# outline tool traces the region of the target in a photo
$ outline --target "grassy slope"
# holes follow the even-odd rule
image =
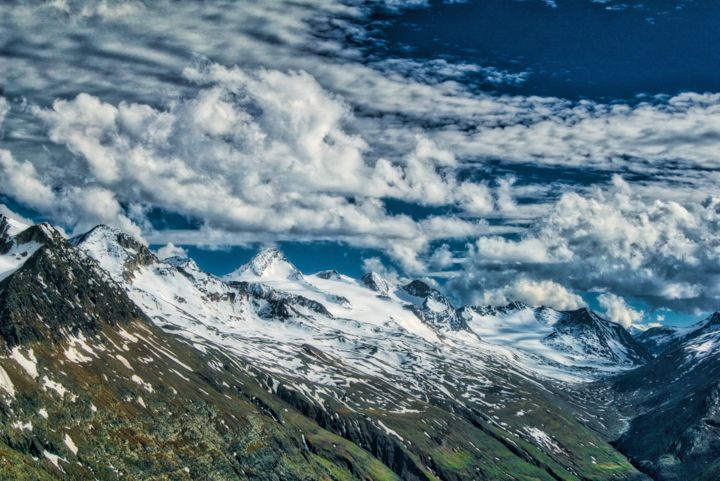
[[[433,405],[421,406],[422,413],[364,412],[346,413],[337,405],[338,418],[361,425],[362,441],[352,442],[331,432],[337,428],[307,416],[291,402],[261,387],[251,366],[219,362],[220,353],[203,353],[156,328],[139,321],[125,327],[127,334],[121,335],[116,328],[106,326],[92,343],[96,356],[75,348],[90,360],[78,363],[68,361],[65,345],[51,351],[41,344],[32,345],[40,369],[38,379],[32,379],[12,358],[0,358],[0,363],[18,390],[13,400],[6,395],[0,415],[0,462],[13,467],[6,479],[121,479],[149,479],[372,480],[423,479],[427,480],[514,479],[520,480],[631,479],[635,471],[625,460],[593,435],[565,418],[546,418],[553,431],[565,433],[569,458],[551,455],[519,437],[511,438],[480,413],[462,415]],[[41,387],[45,376],[69,390],[62,398],[54,390]],[[399,434],[393,436],[360,421],[372,417]],[[43,454],[43,450],[63,457],[58,469]],[[67,434],[78,447],[75,456],[63,440]],[[48,419],[37,414],[40,409],[47,410]],[[31,421],[32,431],[19,426]],[[400,476],[387,467],[392,464]]]

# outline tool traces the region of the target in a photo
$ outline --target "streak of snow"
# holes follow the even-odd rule
[[[37,364],[37,360],[32,349],[27,350],[27,356],[23,355],[19,346],[15,346],[11,351],[10,357],[18,363],[25,371],[31,378],[36,379],[38,376]]]

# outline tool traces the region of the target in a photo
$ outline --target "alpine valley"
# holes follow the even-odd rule
[[[513,303],[503,307],[454,306],[438,288],[422,279],[396,283],[373,272],[357,280],[333,271],[303,274],[275,248],[264,249],[250,262],[221,279],[204,272],[189,258],[160,258],[139,241],[103,225],[72,239],[48,224],[27,225],[2,216],[0,226],[0,480],[115,479],[449,481],[472,480],[720,480],[720,314],[685,329],[655,328],[636,335],[586,309],[562,311]]]

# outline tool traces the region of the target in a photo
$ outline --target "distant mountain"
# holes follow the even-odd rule
[[[421,320],[431,326],[442,331],[447,330],[454,331],[467,330],[468,326],[461,314],[442,293],[425,282],[418,280],[414,280],[402,286],[396,291],[401,299],[408,302],[408,308]]]
[[[270,247],[262,250],[253,257],[251,261],[224,277],[225,281],[248,281],[271,280],[301,280],[303,276],[301,272],[285,258],[285,256],[276,247]]]
[[[593,412],[573,403],[568,394],[580,381],[633,366],[632,345],[598,318],[516,305],[491,311],[453,306],[440,290],[421,280],[398,284],[373,273],[357,280],[332,271],[303,276],[277,249],[267,249],[223,280],[201,271],[194,262],[183,258],[160,259],[138,240],[103,225],[69,241],[47,225],[5,233],[2,260],[9,267],[0,285],[0,334],[6,355],[0,358],[0,451],[10,463],[9,479],[125,479],[448,480],[536,479],[642,480],[647,479],[588,424]],[[475,330],[491,317],[497,328],[521,313],[532,316],[545,338],[555,331],[568,339],[546,341],[544,352],[532,352],[523,345],[501,344]],[[576,335],[577,345],[599,347],[591,353],[584,347],[571,353],[584,365],[582,369],[556,361]],[[604,345],[617,357],[605,356]]]
[[[517,301],[506,306],[496,307],[483,307],[471,306],[463,309],[462,314],[470,330],[489,343],[510,348],[528,358],[525,365],[546,375],[567,380],[574,377],[587,379],[638,366],[651,359],[644,348],[621,326],[606,320],[585,308],[573,311],[557,311],[546,307],[532,308]]]
[[[692,328],[684,328],[669,326],[660,326],[650,328],[635,335],[635,339],[654,357],[659,355],[678,339],[692,330]]]

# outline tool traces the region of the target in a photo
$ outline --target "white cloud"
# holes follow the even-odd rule
[[[408,270],[423,271],[425,253],[435,266],[457,266],[457,254],[427,252],[431,241],[478,236],[468,255],[466,280],[455,282],[462,296],[513,286],[518,280],[555,282],[574,292],[599,287],[646,300],[650,304],[702,309],[714,307],[720,297],[718,199],[706,198],[720,183],[720,94],[685,93],[671,97],[649,97],[632,104],[566,100],[546,97],[494,95],[462,85],[466,75],[481,75],[499,82],[522,83],[525,74],[443,60],[425,62],[376,58],[344,42],[346,38],[369,40],[373,34],[364,28],[369,14],[383,2],[285,1],[245,2],[97,2],[66,0],[52,7],[0,4],[0,26],[16,40],[14,54],[0,57],[0,81],[8,92],[29,98],[35,115],[0,100],[0,119],[9,140],[0,151],[0,191],[58,221],[82,229],[94,222],[110,223],[157,243],[218,244],[324,239],[383,249]],[[199,230],[153,232],[144,213],[151,207],[170,211],[201,221]],[[598,190],[560,180],[536,180],[579,173],[601,182],[616,170],[644,176],[644,182],[631,188],[618,179],[610,189]],[[420,220],[387,211],[386,198],[436,208],[433,215]],[[389,9],[426,6],[422,1],[384,2]],[[490,234],[500,230],[519,234],[511,239]],[[56,146],[45,143],[39,120]],[[541,169],[543,176],[521,175],[524,170]]]
[[[10,109],[10,106],[5,98],[0,96],[0,133],[5,119]]]
[[[162,247],[157,250],[157,254],[160,259],[167,259],[173,257],[178,257],[187,258],[188,254],[187,250],[180,246],[177,246],[172,243],[167,243]]]
[[[575,290],[586,291],[601,288],[641,299],[656,307],[672,307],[686,309],[714,309],[719,301],[720,261],[720,198],[709,197],[701,203],[689,202],[682,205],[674,201],[648,200],[637,195],[632,187],[619,177],[615,177],[611,186],[604,190],[596,189],[585,195],[566,193],[519,239],[491,236],[480,237],[468,251],[467,271],[450,282],[462,296],[468,297],[480,286],[489,289],[501,288],[510,283],[509,279],[523,275],[554,280]]]
[[[397,270],[388,266],[378,257],[374,257],[376,256],[363,259],[362,268],[363,272],[368,273],[374,272],[391,282],[397,284],[403,282]]]
[[[636,310],[629,306],[622,297],[616,295],[611,293],[603,293],[598,296],[598,301],[600,305],[604,310],[604,315],[611,321],[621,325],[626,328],[630,328],[633,324],[642,320],[644,315],[643,310]]]
[[[139,237],[141,225],[147,225],[137,208],[132,220],[120,204],[156,207],[200,219],[208,230],[257,234],[256,241],[269,235],[291,234],[297,239],[331,239],[384,248],[410,271],[421,271],[424,265],[417,258],[431,240],[475,236],[486,230],[486,223],[454,217],[431,216],[421,221],[385,212],[384,197],[428,205],[461,205],[472,215],[492,210],[492,198],[487,185],[457,180],[452,169],[457,163],[453,154],[418,135],[414,149],[396,162],[371,156],[367,142],[360,135],[346,133],[346,126],[353,118],[347,103],[324,90],[311,75],[303,72],[282,72],[265,69],[250,71],[213,65],[185,70],[186,77],[202,87],[194,98],[178,101],[164,111],[144,104],[110,104],[84,93],[71,100],[56,100],[50,109],[33,108],[33,113],[47,125],[50,139],[75,154],[68,159],[68,170],[42,169],[41,175],[28,163],[28,174],[39,178],[40,185],[63,185],[56,201],[69,217],[73,211],[84,214],[73,222],[84,229],[89,220],[117,225]]]
[[[546,243],[540,239],[534,238],[528,238],[517,241],[512,241],[499,236],[497,237],[481,237],[476,241],[474,249],[475,260],[479,262],[511,263],[536,263],[553,262],[554,260],[548,251]]]
[[[580,296],[570,291],[563,286],[555,282],[547,280],[533,280],[522,278],[510,284],[482,292],[472,303],[483,305],[506,305],[513,301],[520,301],[531,306],[545,306],[560,310],[574,310],[586,305]]]
[[[108,18],[113,18],[140,13],[144,8],[143,3],[139,1],[125,0],[103,0],[92,2],[69,0],[52,0],[43,6],[48,9],[54,9],[73,18],[87,18],[91,17]]]
[[[36,209],[50,209],[54,204],[55,196],[51,189],[41,180],[35,167],[31,162],[27,161],[20,162],[16,160],[10,151],[4,149],[0,149],[0,192],[1,192],[14,198],[18,201]]]

